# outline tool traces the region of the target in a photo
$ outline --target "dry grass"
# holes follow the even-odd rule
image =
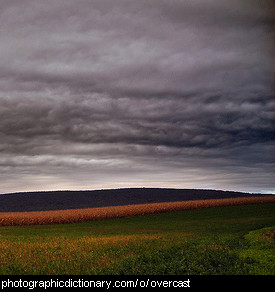
[[[260,196],[258,197],[245,197],[221,199],[198,200],[190,201],[160,203],[144,204],[122,206],[102,207],[96,208],[78,209],[47,211],[23,212],[0,212],[0,226],[23,225],[34,225],[55,224],[59,224],[80,222],[98,220],[127,217],[141,215],[187,210],[202,208],[217,207],[251,204],[268,203],[275,202],[275,196]]]
[[[8,237],[1,238],[0,243],[0,273],[31,274],[54,274],[58,275],[63,274],[95,274],[104,269],[111,269],[126,257],[134,258],[135,256],[143,251],[145,245],[147,251],[150,249],[169,247],[176,242],[181,243],[186,240],[188,235],[168,234],[129,234],[106,236],[94,237],[90,235],[86,235],[73,237],[64,235],[58,236],[35,237],[32,241],[27,238],[12,239]]]

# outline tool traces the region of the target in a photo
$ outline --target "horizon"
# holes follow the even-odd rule
[[[15,0],[0,2],[0,24],[1,28],[0,61],[0,193],[60,190],[88,190],[142,187],[189,189],[213,189],[257,193],[275,193],[274,164],[274,125],[275,121],[274,104],[273,48],[274,6],[271,0],[194,0],[190,1],[148,0],[66,0]]]
[[[274,195],[274,193],[268,192],[259,193],[253,192],[247,192],[235,190],[212,189],[196,188],[175,188],[171,187],[167,188],[165,187],[121,187],[119,188],[112,188],[92,189],[77,189],[73,190],[67,189],[45,190],[31,191],[23,191],[7,193],[0,193],[0,195],[9,195],[18,194],[45,193],[66,192],[91,192],[96,191],[94,192],[101,191],[108,191],[125,190],[142,189],[151,190],[149,189],[157,190],[155,189],[166,190],[171,190],[202,191],[228,192],[231,193],[241,193],[255,195],[259,194],[260,195]]]

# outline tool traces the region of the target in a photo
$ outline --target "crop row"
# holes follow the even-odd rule
[[[142,204],[122,206],[100,207],[96,208],[76,209],[59,210],[49,211],[21,212],[0,212],[0,226],[23,225],[33,225],[56,224],[72,223],[79,222],[99,220],[134,216],[152,214],[177,211],[203,208],[218,207],[249,204],[270,203],[275,202],[275,196],[260,196],[258,197],[245,197],[220,199],[198,200],[189,201],[171,202],[160,203]]]

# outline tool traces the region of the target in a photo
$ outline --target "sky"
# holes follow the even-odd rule
[[[274,6],[267,0],[144,0],[0,0],[0,193],[51,190],[83,190],[132,187],[156,187],[217,189],[268,193],[275,193],[274,166],[274,100],[273,43]]]

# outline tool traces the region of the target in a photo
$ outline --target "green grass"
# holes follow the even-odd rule
[[[202,209],[118,219],[80,223],[53,225],[17,226],[0,227],[0,274],[126,274],[147,274],[151,275],[176,274],[193,275],[240,274],[275,274],[274,241],[271,230],[275,230],[275,203]]]

